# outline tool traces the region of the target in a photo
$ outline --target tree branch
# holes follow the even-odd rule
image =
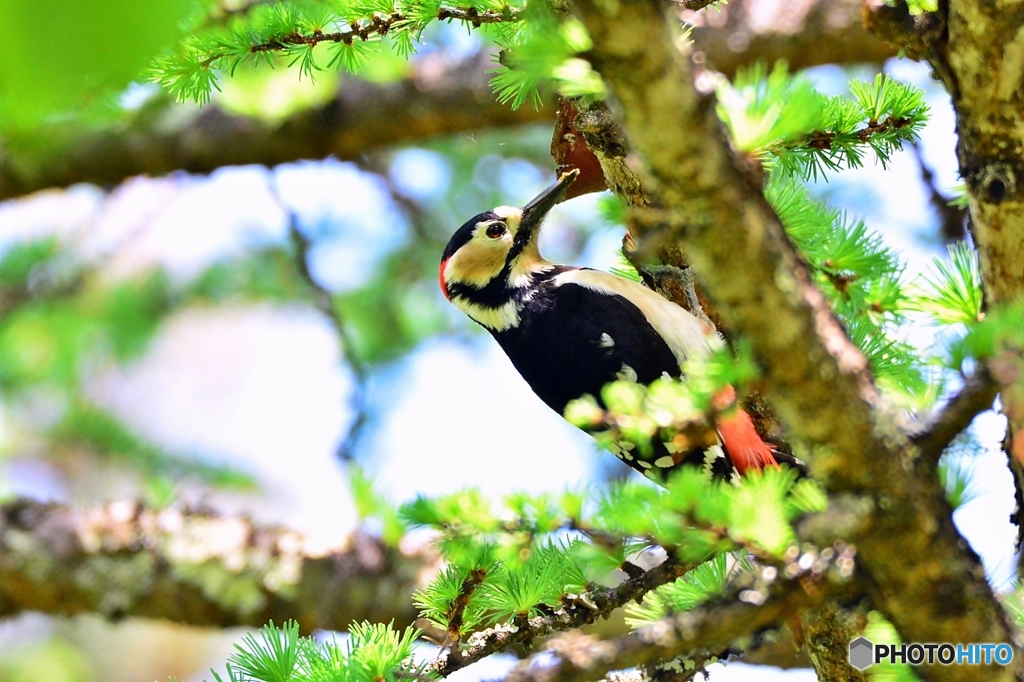
[[[354,41],[365,41],[385,36],[394,29],[408,23],[410,18],[400,12],[394,12],[387,16],[376,13],[370,18],[356,20],[348,23],[344,30],[327,33],[317,30],[305,34],[296,32],[285,35],[271,36],[263,42],[251,44],[251,53],[285,51],[294,46],[303,46],[314,47],[321,43],[343,43],[350,46]],[[506,6],[502,11],[479,10],[474,7],[439,7],[436,19],[443,21],[459,20],[477,28],[484,24],[513,23],[518,21],[523,10]],[[211,55],[206,64],[211,65],[219,60],[235,56],[233,53]]]
[[[980,364],[976,372],[965,380],[964,385],[959,392],[948,401],[941,411],[908,427],[910,439],[917,445],[922,461],[936,463],[948,445],[956,436],[970,425],[978,414],[991,408],[1000,388],[985,364]]]
[[[86,182],[111,185],[137,174],[161,175],[178,170],[204,174],[226,165],[262,164],[269,165],[330,156],[349,160],[371,150],[447,134],[518,125],[544,120],[554,120],[554,107],[523,107],[516,111],[495,101],[489,82],[490,55],[483,51],[472,57],[455,63],[440,53],[419,58],[407,79],[384,85],[346,78],[334,99],[326,104],[297,112],[281,124],[230,114],[212,105],[202,109],[169,104],[157,115],[148,111],[132,124],[109,128],[52,132],[68,138],[58,145],[48,145],[49,153],[17,152],[0,147],[0,199],[12,198],[44,188]]]
[[[609,640],[601,640],[575,631],[550,638],[543,653],[530,657],[518,665],[503,682],[581,682],[600,678],[613,670],[664,662],[681,657],[699,666],[736,651],[746,651],[757,639],[757,634],[786,622],[794,613],[833,601],[847,601],[858,598],[857,586],[851,581],[820,580],[821,574],[798,570],[790,579],[765,582],[763,572],[752,581],[739,581],[721,598],[682,614],[646,625],[627,635]]]
[[[128,616],[162,619],[199,626],[260,626],[269,621],[297,620],[305,633],[318,629],[344,630],[352,621],[395,622],[399,627],[412,623],[417,615],[411,603],[411,592],[420,586],[422,576],[437,564],[432,553],[405,554],[359,532],[352,535],[346,548],[324,553],[312,550],[300,535],[288,530],[258,526],[245,517],[178,509],[153,510],[132,502],[113,503],[101,508],[78,510],[61,505],[19,500],[0,506],[0,618],[9,618],[27,610],[66,615],[92,611],[113,619]]]
[[[613,588],[605,588],[595,585],[584,595],[569,595],[560,607],[551,614],[530,618],[524,626],[516,627],[509,625],[499,626],[475,633],[468,639],[469,647],[456,653],[445,651],[431,667],[431,672],[445,677],[462,668],[495,653],[506,651],[517,644],[529,644],[533,639],[561,631],[576,629],[607,617],[613,612],[631,601],[640,600],[647,592],[683,576],[692,566],[681,564],[671,558],[636,577],[628,579]]]
[[[572,6],[587,26],[594,43],[589,59],[610,85],[621,108],[622,127],[641,162],[641,175],[654,202],[651,212],[665,221],[645,235],[649,249],[663,243],[685,245],[685,254],[729,325],[751,340],[763,370],[764,390],[796,441],[803,443],[812,473],[832,492],[847,492],[862,498],[869,508],[863,526],[848,539],[857,545],[869,595],[908,641],[1013,641],[1013,632],[992,593],[977,558],[957,532],[933,467],[916,467],[916,451],[879,398],[863,355],[847,338],[762,195],[758,177],[733,156],[715,113],[715,102],[708,89],[695,90],[693,72],[675,49],[674,19],[667,20],[657,2],[605,4],[579,2]],[[961,669],[946,667],[929,669],[926,674],[937,680],[966,679]],[[992,680],[1013,678],[1014,670],[1006,667],[985,673]],[[652,40],[652,30],[663,25],[663,40]]]
[[[409,77],[398,83],[379,85],[347,78],[334,99],[325,105],[298,112],[280,124],[227,113],[214,105],[199,109],[167,103],[139,113],[136,119],[112,127],[51,131],[50,137],[62,136],[61,143],[45,154],[36,149],[0,148],[0,199],[12,198],[52,186],[68,186],[76,183],[115,184],[135,174],[161,175],[178,170],[204,174],[226,165],[259,164],[268,165],[332,156],[348,160],[372,150],[441,135],[554,120],[554,107],[512,109],[495,101],[488,82],[489,56],[485,51],[470,59],[453,64],[441,55],[427,55],[417,60]],[[701,20],[694,31],[694,46],[713,67],[729,74],[754,59],[786,59],[794,69],[826,63],[880,62],[896,53],[894,49],[864,32],[853,18],[855,0],[819,0],[794,11],[765,13],[764,0],[743,0],[715,10],[715,22]]]
[[[693,49],[697,61],[731,76],[741,67],[759,60],[771,64],[784,59],[793,71],[826,64],[882,63],[897,55],[897,50],[884,40],[868,32],[863,26],[861,19],[863,0],[804,0],[781,5],[773,0],[739,0],[720,4],[711,10],[700,12],[682,12],[683,19],[693,25]]]

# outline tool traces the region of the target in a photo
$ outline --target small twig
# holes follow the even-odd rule
[[[437,16],[438,20],[459,20],[477,27],[483,24],[496,23],[510,23],[518,21],[523,10],[519,8],[512,8],[506,5],[499,11],[481,11],[473,7],[440,7]]]
[[[922,460],[935,464],[950,442],[962,431],[969,426],[977,415],[991,407],[1000,388],[985,364],[979,364],[974,374],[967,378],[961,390],[947,402],[944,408],[930,417],[916,421],[907,428],[908,437],[918,448]]]
[[[476,568],[471,571],[461,585],[459,593],[451,603],[448,615],[447,633],[449,652],[449,657],[454,660],[460,659],[462,654],[459,648],[465,611],[473,594],[486,578],[487,570],[483,568]]]
[[[469,647],[457,654],[452,650],[441,655],[430,667],[430,672],[444,677],[492,654],[502,652],[517,644],[529,643],[535,638],[561,631],[575,629],[607,616],[631,601],[641,599],[645,594],[662,585],[677,579],[686,573],[693,566],[680,563],[670,555],[666,561],[636,577],[627,580],[612,589],[592,585],[588,591],[573,598],[564,599],[562,605],[551,614],[533,617],[523,627],[498,626],[476,633],[469,638]]]
[[[250,52],[255,53],[274,51],[285,51],[292,47],[303,46],[314,47],[322,42],[352,44],[356,39],[365,42],[377,36],[384,37],[393,29],[397,30],[407,26],[411,20],[400,12],[395,12],[387,16],[375,14],[371,17],[359,18],[350,21],[345,30],[325,33],[319,29],[306,34],[295,31],[286,35],[274,36],[261,43],[255,43],[250,48]],[[484,24],[511,23],[519,21],[523,10],[506,7],[499,11],[481,11],[471,7],[441,7],[438,11],[437,20],[456,20],[465,22],[477,28]]]
[[[696,284],[692,268],[681,268],[671,265],[647,265],[642,268],[650,275],[659,289],[663,286],[661,281],[666,280],[677,283],[682,290],[687,304],[685,308],[695,316],[711,330],[718,329],[715,324],[706,313],[696,290]]]
[[[950,198],[942,194],[937,185],[934,172],[925,161],[918,143],[908,145],[910,150],[916,158],[920,171],[921,178],[929,194],[929,201],[939,216],[940,221],[939,230],[943,240],[948,243],[963,240],[966,236],[966,222],[967,214],[966,210],[950,203]]]

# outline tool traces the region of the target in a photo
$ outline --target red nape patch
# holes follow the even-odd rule
[[[449,293],[444,276],[444,272],[447,262],[447,258],[440,263],[438,277],[441,290],[446,299],[450,300],[450,296]]]

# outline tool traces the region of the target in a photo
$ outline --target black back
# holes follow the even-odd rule
[[[542,274],[530,290],[531,296],[522,309],[520,324],[505,331],[492,333],[519,372],[544,402],[561,414],[568,402],[589,393],[599,400],[602,386],[616,379],[625,364],[635,372],[639,383],[648,384],[666,373],[674,377],[680,376],[680,368],[669,347],[638,308],[622,296],[603,294],[570,282],[555,286],[552,278],[572,268],[561,266]],[[603,335],[610,337],[612,344],[602,344]]]

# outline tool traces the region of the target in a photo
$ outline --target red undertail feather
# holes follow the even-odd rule
[[[771,449],[760,437],[749,414],[738,407],[717,419],[718,432],[723,442],[724,447],[736,469],[742,474],[751,469],[760,471],[766,467],[778,468],[778,464],[772,453]],[[735,391],[731,386],[717,393],[712,402],[721,410],[735,401]]]

